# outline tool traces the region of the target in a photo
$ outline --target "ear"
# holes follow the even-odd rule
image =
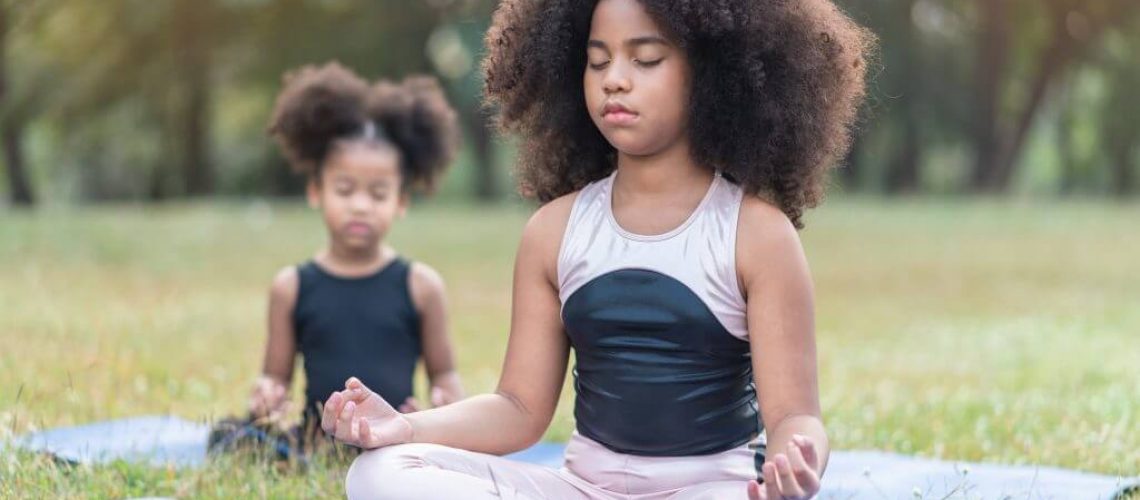
[[[401,190],[397,214],[398,217],[403,218],[406,214],[407,210],[410,205],[412,196],[411,196],[410,189],[405,188]]]
[[[309,206],[314,209],[321,209],[320,198],[321,186],[318,178],[314,176],[310,178],[306,185],[306,195]]]

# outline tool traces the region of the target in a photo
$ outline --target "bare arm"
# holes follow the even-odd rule
[[[298,294],[299,280],[296,269],[291,266],[279,271],[270,287],[268,313],[268,332],[262,374],[254,386],[249,403],[250,412],[256,418],[268,417],[283,409],[293,371],[296,346],[293,326],[291,318]]]
[[[560,304],[557,292],[556,261],[572,200],[566,196],[539,209],[526,226],[516,260],[513,290],[511,325],[506,357],[498,388],[494,393],[471,397],[447,406],[401,416],[356,381],[349,381],[347,390],[333,395],[326,405],[321,425],[340,440],[367,448],[375,448],[409,441],[434,443],[478,452],[505,454],[526,448],[540,439],[552,419],[566,373],[569,345],[559,316]]]
[[[747,299],[747,313],[753,365],[761,413],[767,432],[768,456],[765,473],[769,489],[777,482],[768,478],[771,472],[782,473],[784,469],[768,470],[786,461],[802,489],[818,491],[818,479],[826,465],[829,450],[828,439],[821,419],[814,326],[814,304],[810,273],[798,235],[786,216],[776,208],[755,198],[748,198],[743,205],[738,232],[737,258],[740,281]],[[805,436],[810,442],[794,441],[794,436]],[[814,478],[806,469],[813,468]],[[780,480],[782,486],[790,481]]]
[[[412,266],[409,276],[409,286],[420,320],[424,362],[430,385],[430,403],[434,406],[443,406],[463,399],[464,393],[455,365],[453,350],[448,328],[448,320],[445,287],[442,277],[433,269],[423,264],[417,263]]]

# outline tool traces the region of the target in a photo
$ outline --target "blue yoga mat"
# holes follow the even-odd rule
[[[915,498],[916,492],[923,498],[952,498],[1069,499],[1112,499],[1129,487],[1140,485],[1140,477],[1121,478],[1050,467],[1016,466],[942,461],[874,451],[838,451],[832,453],[819,499],[880,499]],[[174,417],[147,416],[44,431],[20,437],[10,444],[31,451],[50,453],[62,459],[83,463],[100,463],[118,460],[159,465],[198,466],[206,460],[206,443],[209,430],[208,425]],[[511,455],[511,459],[553,467],[561,467],[564,444],[543,443]]]

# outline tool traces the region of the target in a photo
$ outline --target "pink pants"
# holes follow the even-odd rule
[[[635,500],[666,499],[746,499],[746,481],[757,478],[754,443],[716,454],[692,457],[641,457],[613,452],[594,441],[574,433],[567,447],[564,466],[560,469],[513,461],[501,457],[429,444],[408,444],[366,452],[356,459],[349,471],[345,482],[349,499],[474,499],[493,498],[516,499],[612,499]]]

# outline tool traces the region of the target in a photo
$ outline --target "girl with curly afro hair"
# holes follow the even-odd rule
[[[400,416],[355,378],[327,401],[321,424],[339,439],[372,450],[356,459],[346,482],[352,498],[807,498],[817,494],[830,452],[818,396],[812,284],[798,234],[804,210],[820,202],[826,174],[848,147],[850,127],[864,92],[865,57],[873,38],[828,0],[504,0],[487,35],[486,96],[498,113],[498,126],[522,139],[517,172],[522,192],[544,203],[526,226],[516,262],[512,326],[502,375],[496,393],[473,397],[442,409]],[[559,471],[496,457],[531,446],[544,434],[555,412],[572,349],[575,427]]]
[[[384,241],[390,227],[406,212],[413,190],[431,191],[454,155],[458,134],[455,114],[434,79],[414,76],[397,83],[385,81],[371,84],[337,63],[308,66],[287,74],[268,129],[295,170],[308,177],[307,196],[310,205],[322,212],[328,244],[309,261],[282,269],[273,280],[269,294],[268,335],[262,376],[253,387],[249,411],[256,421],[277,421],[285,407],[296,355],[302,355],[306,384],[303,423],[310,424],[305,440],[315,437],[320,404],[351,375],[368,381],[382,398],[405,411],[413,411],[420,405],[413,396],[413,373],[422,356],[431,385],[429,401],[438,406],[463,398],[463,391],[455,369],[448,331],[442,279],[430,266],[406,260]]]

